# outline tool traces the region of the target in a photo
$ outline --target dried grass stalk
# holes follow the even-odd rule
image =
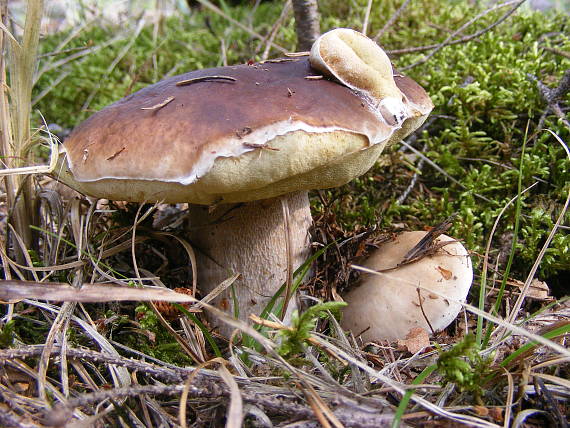
[[[27,4],[26,17],[22,39],[19,43],[8,30],[7,1],[2,0],[0,7],[1,20],[3,24],[0,33],[0,49],[8,51],[9,64],[4,56],[0,59],[0,86],[2,90],[0,97],[0,128],[2,129],[0,147],[0,155],[3,159],[5,168],[16,168],[31,164],[30,151],[32,144],[30,129],[31,99],[34,75],[36,66],[40,27],[44,4],[43,0],[29,0]],[[33,194],[32,181],[27,176],[10,174],[4,177],[10,219],[17,233],[22,239],[25,247],[18,254],[18,260],[23,261],[23,252],[34,246],[32,232],[29,226],[37,223],[36,202]]]

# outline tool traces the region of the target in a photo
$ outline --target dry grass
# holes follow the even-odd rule
[[[277,318],[257,321],[266,326],[264,334],[209,305],[212,295],[200,297],[196,289],[195,259],[191,245],[184,239],[182,207],[93,203],[48,180],[38,182],[39,193],[31,190],[36,177],[54,167],[57,149],[47,133],[52,155],[49,166],[36,166],[29,156],[34,134],[29,127],[41,1],[31,1],[22,41],[11,35],[5,20],[0,35],[0,46],[10,45],[12,56],[0,63],[3,92],[0,101],[5,208],[11,217],[0,247],[4,280],[0,285],[3,310],[0,358],[0,425],[21,427],[60,426],[241,426],[243,421],[256,426],[347,426],[365,427],[459,423],[475,426],[500,426],[565,425],[570,385],[568,381],[570,309],[567,299],[540,305],[540,310],[528,315],[531,283],[550,242],[565,217],[568,200],[523,287],[506,289],[503,299],[512,305],[506,313],[491,312],[498,295],[485,288],[489,251],[482,257],[485,263],[480,308],[461,302],[465,310],[461,321],[433,338],[430,346],[413,354],[393,343],[364,343],[344,332],[333,315],[319,321],[298,356],[284,358],[279,352],[282,326]],[[359,275],[358,260],[390,234],[367,229],[347,233],[328,210],[315,222],[315,239],[325,250],[315,265],[316,277],[304,287],[309,303],[320,299],[331,300]],[[455,343],[466,341],[466,332],[475,332],[483,346],[473,351],[488,364],[478,372],[481,390],[463,388],[434,366]],[[208,1],[199,2],[265,42],[266,46],[287,52],[271,41],[288,13],[288,5],[266,36],[259,34],[245,24],[235,21]],[[236,328],[236,333],[228,343],[209,330],[201,312],[206,310]],[[178,316],[167,320],[156,301],[192,303],[178,306]],[[189,296],[166,289],[165,282],[178,284],[194,291]],[[27,212],[27,203],[38,204],[37,219]],[[130,300],[150,302],[141,310],[129,305]],[[230,287],[236,276],[219,285],[214,294]],[[488,240],[488,251],[493,246],[493,231]],[[172,343],[178,344],[175,351],[164,350]],[[563,141],[555,135],[558,142],[568,151]],[[399,403],[410,401],[409,409]]]

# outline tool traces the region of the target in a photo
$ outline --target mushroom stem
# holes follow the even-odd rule
[[[198,286],[204,297],[228,277],[236,273],[241,274],[237,281],[232,284],[234,297],[231,289],[227,289],[213,300],[214,305],[232,315],[238,313],[239,320],[246,320],[251,313],[259,314],[282,285],[287,281],[288,263],[287,236],[289,236],[289,250],[291,254],[293,269],[297,269],[310,255],[309,228],[312,222],[307,192],[303,191],[276,198],[240,204],[228,204],[220,205],[213,209],[203,206],[191,205],[189,218],[190,222],[189,237],[196,250],[198,277]],[[212,317],[210,321],[212,325],[218,327],[221,334],[227,337],[231,334],[231,328]],[[284,220],[283,199],[287,202],[289,210],[289,223]],[[295,309],[296,305],[293,297],[288,306],[288,313]]]

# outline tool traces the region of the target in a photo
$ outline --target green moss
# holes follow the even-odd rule
[[[0,349],[6,349],[12,346],[14,342],[15,332],[15,320],[10,320],[3,325],[0,329]]]
[[[121,337],[125,344],[146,354],[166,362],[183,366],[193,362],[166,329],[162,325],[151,308],[145,304],[141,304],[135,308],[136,314],[141,330],[147,332],[147,334],[131,334]],[[152,334],[153,340],[148,339]]]
[[[447,382],[455,383],[462,391],[469,391],[475,394],[478,401],[484,391],[483,386],[484,379],[491,373],[490,367],[493,359],[493,355],[483,358],[480,353],[474,335],[466,335],[463,340],[455,345],[449,351],[443,351],[439,350],[439,354],[437,362],[437,369]]]

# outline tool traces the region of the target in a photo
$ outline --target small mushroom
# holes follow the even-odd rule
[[[81,192],[94,197],[137,202],[187,202],[191,204],[189,215],[189,237],[198,252],[198,284],[204,296],[233,273],[241,273],[232,290],[223,291],[213,302],[221,308],[246,320],[250,313],[259,313],[287,278],[288,270],[298,268],[310,255],[308,229],[312,225],[307,190],[341,186],[371,168],[386,145],[399,141],[422,123],[434,106],[428,95],[414,80],[401,76],[393,77],[389,60],[376,65],[375,55],[386,55],[372,41],[351,30],[331,31],[320,38],[314,53],[322,55],[318,61],[313,57],[194,71],[158,82],[103,109],[78,126],[65,142],[57,178]],[[339,66],[344,62],[354,62],[362,43],[376,46],[367,56],[359,56],[360,67],[348,77]],[[385,118],[383,111],[396,102],[406,116],[396,121]],[[336,80],[305,78],[319,74],[320,69]],[[384,107],[386,94],[398,100]],[[334,46],[338,42],[346,45],[335,54]],[[223,334],[229,334],[229,328],[220,327]],[[342,31],[342,38],[334,37],[336,31]],[[368,75],[353,79],[361,71]],[[311,67],[318,62],[319,70]]]
[[[406,97],[400,90],[394,80],[392,67],[389,59],[385,52],[373,41],[362,34],[350,29],[342,28],[330,32],[319,38],[314,44],[311,50],[310,62],[313,67],[325,73],[333,76],[342,83],[364,95],[375,107],[389,125],[400,125],[411,116]],[[337,60],[342,57],[342,61]]]
[[[372,253],[363,266],[376,271],[385,271],[380,275],[363,273],[359,284],[342,297],[348,304],[343,313],[342,326],[367,341],[391,340],[404,339],[413,328],[422,328],[429,332],[442,330],[456,318],[461,309],[460,303],[465,300],[473,279],[472,264],[468,253],[461,243],[446,235],[440,235],[434,242],[435,253],[424,257],[415,262],[400,265],[407,253],[425,236],[427,232],[416,231],[400,233],[393,241],[385,243]],[[443,246],[437,245],[445,242],[451,242]]]

